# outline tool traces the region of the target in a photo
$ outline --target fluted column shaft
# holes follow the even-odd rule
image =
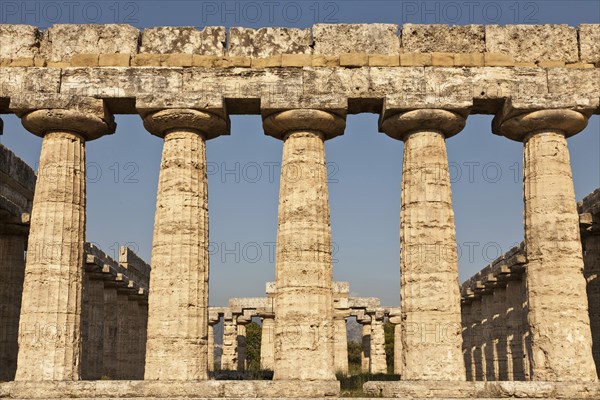
[[[457,133],[464,127],[465,118],[453,112],[435,109],[426,109],[405,112],[386,118],[382,124],[383,131],[393,137],[404,141],[404,150],[401,204],[401,305],[403,324],[403,380],[465,380],[465,369],[462,355],[461,318],[455,227],[445,138]]]
[[[103,368],[102,375],[112,379],[118,379],[117,356],[118,319],[118,314],[114,311],[118,309],[118,302],[117,287],[111,282],[106,282],[104,290],[104,307],[103,350]]]
[[[225,319],[224,320],[221,365],[221,370],[236,370],[238,365],[237,360],[237,347],[238,343],[237,336],[237,327],[235,319]]]
[[[336,373],[348,374],[348,350],[346,319],[345,317],[338,317],[334,319],[334,355],[335,369]]]
[[[472,335],[473,334],[472,327],[473,316],[472,315],[472,303],[467,303],[462,305],[461,309],[462,329],[463,351],[463,357],[465,365],[466,374],[466,378],[469,382],[474,380],[474,374],[473,365],[471,361],[471,357]]]
[[[245,371],[246,367],[246,325],[238,323],[237,328],[237,371]]]
[[[342,131],[345,124],[342,118],[327,112],[315,110],[291,110],[269,116],[264,120],[265,129],[268,134],[279,136],[284,141],[280,185],[276,261],[276,277],[277,293],[275,301],[275,334],[276,346],[274,379],[335,380],[333,352],[333,309],[331,235],[328,198],[328,188],[324,141],[333,130]]]
[[[543,381],[597,381],[597,375],[591,349],[592,343],[586,293],[586,282],[582,273],[583,264],[578,215],[566,138],[584,129],[587,124],[587,118],[584,113],[567,108],[558,108],[545,110],[515,109],[511,102],[507,102],[502,110],[495,118],[493,124],[494,132],[524,143],[523,163],[524,185],[524,221],[527,258],[526,281],[528,316],[531,339],[531,361],[532,380]]]
[[[82,312],[82,379],[93,380],[97,380],[102,377],[103,363],[103,348],[104,342],[103,338],[104,326],[104,281],[96,278],[88,277],[84,280],[84,295],[83,299],[84,305]]]
[[[512,380],[521,381],[525,380],[525,374],[524,359],[525,355],[523,347],[522,335],[526,328],[523,323],[523,306],[522,281],[508,281],[506,289],[507,308],[506,325],[507,338],[506,342],[507,350],[507,380]]]
[[[586,283],[581,273],[583,266],[578,217],[568,151],[565,135],[550,129],[530,136],[524,143],[525,233],[528,261],[526,276],[527,280],[529,311],[529,321],[532,337],[533,379],[546,381],[561,380],[596,380],[597,376],[592,356],[590,325],[585,293]]]
[[[21,306],[21,298],[25,269],[25,246],[27,239],[22,235],[0,234],[0,275],[2,279],[0,283],[0,381],[14,380],[17,364],[19,319]]]
[[[261,342],[261,360],[260,365],[262,370],[273,370],[274,366],[275,348],[274,334],[275,332],[274,325],[275,321],[274,318],[268,317],[264,317],[262,321]]]
[[[401,322],[397,320],[397,323],[393,321],[394,325],[394,374],[402,376],[403,372],[402,369],[403,365],[402,360],[402,329]],[[391,318],[396,318],[395,316]]]
[[[214,329],[215,325],[213,324],[209,324],[208,329],[207,351],[208,353],[208,371],[214,371],[215,369],[215,358],[214,335]]]
[[[385,341],[384,322],[383,318],[372,317],[371,332],[371,341],[370,362],[371,366],[370,371],[373,374],[383,374],[387,373],[387,363],[385,349]]]
[[[16,380],[78,380],[80,376],[80,362],[81,340],[80,324],[82,299],[83,259],[85,236],[85,139],[78,134],[68,131],[53,131],[45,134],[43,140],[32,212],[20,321],[20,344]]]
[[[168,109],[145,115],[144,125],[150,132],[164,138],[161,166],[159,177],[152,254],[152,267],[150,280],[148,332],[146,355],[145,380],[204,380],[208,378],[208,290],[209,264],[208,185],[207,181],[205,140],[215,136],[214,131],[226,130],[224,119],[207,112],[191,109]]]
[[[372,331],[371,326],[371,322],[367,323],[362,323],[362,338],[361,365],[361,369],[362,373],[370,373],[371,369],[371,335]]]

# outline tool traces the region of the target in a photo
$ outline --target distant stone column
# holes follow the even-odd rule
[[[494,375],[493,350],[492,337],[493,330],[492,323],[492,318],[493,314],[492,309],[493,296],[489,293],[484,293],[481,298],[482,306],[482,313],[483,317],[481,326],[482,332],[482,365],[484,372],[484,381],[494,381]]]
[[[597,371],[600,375],[600,236],[597,224],[593,225],[593,233],[588,233],[583,236],[583,241],[585,250],[584,255],[584,273],[587,283],[587,293],[591,328],[592,340],[592,352]]]
[[[343,316],[336,316],[334,319],[334,355],[335,369],[336,373],[340,373],[346,375],[348,374],[348,354],[347,329],[346,318]]]
[[[237,358],[237,329],[236,318],[225,316],[224,319],[221,364],[221,370],[236,370],[238,365]]]
[[[98,380],[102,377],[103,363],[103,350],[104,340],[103,336],[104,330],[104,281],[97,277],[89,276],[86,280],[83,302],[84,300],[85,308],[82,313],[82,325],[85,321],[86,337],[83,338],[82,353],[82,379],[93,380]]]
[[[131,322],[129,318],[129,293],[127,288],[119,288],[117,291],[117,324],[116,347],[116,365],[117,379],[122,380],[126,380],[131,379],[130,363],[131,351],[131,343],[132,339],[130,335],[130,330]]]
[[[370,369],[372,374],[383,374],[387,373],[387,363],[385,349],[385,341],[384,320],[383,315],[372,315],[371,332],[371,342],[370,361],[371,367]]]
[[[472,312],[472,302],[464,302],[461,307],[462,330],[463,350],[463,357],[465,365],[466,377],[467,381],[474,381],[474,373],[472,361],[471,357],[472,337],[472,323],[473,319]]]
[[[14,379],[17,366],[19,320],[25,268],[25,255],[26,236],[2,233],[0,237],[0,358],[0,381],[9,381]]]
[[[524,209],[525,241],[528,262],[526,272],[528,307],[528,317],[531,334],[533,381],[594,381],[598,379],[592,355],[592,342],[586,294],[586,282],[582,272],[583,264],[578,215],[566,138],[584,129],[588,120],[582,113],[568,109],[554,109],[535,111],[522,111],[506,106],[494,120],[494,132],[524,143]]]
[[[149,298],[149,313],[145,376],[145,380],[204,380],[208,378],[208,278],[209,274],[208,233],[208,194],[206,168],[205,141],[226,132],[228,123],[219,116],[203,111],[191,109],[168,109],[144,115],[144,125],[149,132],[163,138],[164,142],[159,180],[154,230]]]
[[[129,366],[129,375],[128,379],[135,380],[143,380],[143,376],[139,377],[140,365],[140,351],[141,341],[139,315],[138,316],[139,310],[138,303],[136,294],[130,293],[127,308],[128,306],[128,314],[130,322],[129,334],[130,340],[129,360],[128,364]]]
[[[381,130],[393,138],[404,141],[404,153],[401,204],[401,305],[403,321],[403,380],[432,380],[465,381],[465,369],[462,352],[460,297],[458,277],[458,265],[454,219],[445,139],[461,131],[465,123],[465,116],[454,112],[438,109],[422,109],[398,113],[384,118],[381,124]]]
[[[276,276],[277,293],[275,301],[276,345],[274,380],[302,379],[307,380],[335,380],[333,353],[333,309],[331,235],[329,212],[327,172],[324,141],[344,133],[345,119],[333,113],[312,109],[294,109],[265,116],[263,122],[265,133],[283,140],[282,170],[280,184],[277,243]]]
[[[207,351],[208,353],[208,371],[214,371],[215,369],[215,358],[214,335],[214,329],[215,325],[213,324],[209,324],[208,329]]]
[[[138,310],[139,330],[137,334],[139,337],[139,354],[137,358],[139,363],[137,368],[136,373],[135,379],[142,380],[144,379],[145,365],[145,358],[146,348],[147,334],[148,306],[146,298],[143,297],[138,300]]]
[[[484,366],[485,357],[482,346],[483,342],[483,328],[482,301],[481,297],[477,297],[471,304],[472,320],[471,330],[472,330],[471,354],[472,374],[475,381],[481,381],[485,380],[485,364]]]
[[[402,335],[401,316],[397,314],[391,314],[389,320],[394,326],[394,374],[402,376],[402,339]]]
[[[494,350],[494,357],[495,379],[500,381],[504,381],[508,380],[507,353],[506,317],[507,311],[506,283],[501,283],[494,289],[493,302],[494,315],[493,318],[493,326],[494,338],[493,342]]]
[[[25,129],[43,138],[32,212],[20,320],[18,365],[15,379],[32,381],[47,380],[80,380],[82,288],[85,234],[86,189],[85,174],[85,142],[113,132],[115,127],[112,117],[107,113],[101,99],[67,97],[56,99],[55,104],[65,101],[64,108],[31,110],[32,105],[11,101],[11,107],[25,111],[18,111]]]
[[[524,367],[524,355],[522,337],[522,332],[526,329],[523,325],[523,298],[521,293],[522,289],[520,280],[512,280],[507,282],[506,293],[507,305],[506,326],[507,338],[506,342],[507,348],[507,380],[521,381],[525,380]]]
[[[275,348],[275,344],[274,335],[275,329],[274,325],[275,321],[273,317],[263,317],[262,321],[261,342],[261,360],[260,364],[262,370],[273,370],[274,366]]]
[[[362,326],[362,341],[361,364],[361,369],[362,373],[370,373],[371,369],[371,333],[372,333],[370,320],[365,323],[361,322]]]
[[[114,281],[106,281],[104,292],[104,323],[103,346],[103,367],[102,376],[114,380],[119,378],[117,363],[117,335],[118,325],[117,321],[118,313],[114,311],[118,310],[118,303],[117,286]]]
[[[237,371],[246,371],[246,323],[243,324],[238,321],[237,328]]]

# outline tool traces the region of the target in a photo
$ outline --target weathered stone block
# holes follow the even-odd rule
[[[252,61],[251,57],[239,56],[231,56],[227,57],[229,60],[229,66],[232,67],[244,67],[248,68],[251,67],[251,61]]]
[[[348,53],[344,54],[340,54],[340,66],[345,67],[359,67],[368,65],[368,55],[365,53]]]
[[[512,56],[508,54],[496,53],[484,53],[484,62],[485,66],[514,66],[514,61]]]
[[[160,66],[166,55],[160,54],[137,54],[132,58],[131,63],[132,66]]]
[[[98,66],[99,60],[99,54],[74,54],[71,58],[71,66],[82,67],[93,67]]]
[[[140,53],[157,53],[162,54],[181,53],[207,55],[222,56],[225,54],[226,31],[224,27],[206,27],[202,30],[198,30],[194,27],[157,27],[145,29],[142,34]]]
[[[131,55],[129,54],[99,54],[99,66],[130,66]]]
[[[228,55],[233,56],[268,57],[273,55],[286,54],[312,54],[311,42],[312,42],[310,29],[284,28],[266,28],[254,29],[250,28],[232,27],[229,32],[229,36]]]
[[[400,56],[400,62],[402,66],[430,66],[432,61],[432,57],[430,53],[402,53]]]
[[[323,55],[313,55],[312,61],[312,65],[315,67],[335,67],[340,65],[340,60],[339,56],[335,56],[333,55],[329,56]]]
[[[256,68],[277,67],[281,67],[282,59],[281,55],[273,55],[275,56],[271,56],[262,58],[252,58],[251,64],[252,68]]]
[[[564,67],[565,66],[565,62],[564,61],[556,60],[548,60],[544,61],[540,61],[538,64],[539,67],[548,68]]]
[[[308,54],[281,54],[281,67],[297,67],[312,66],[312,55]]]
[[[401,42],[401,46],[404,52],[425,53],[441,52],[446,53],[472,53],[483,52],[485,49],[484,25],[470,25],[460,26],[436,25],[404,24],[402,27]]]
[[[33,67],[34,65],[34,58],[32,57],[23,57],[19,58],[13,58],[10,63],[11,68],[12,67]]]
[[[164,54],[164,58],[161,62],[161,65],[171,67],[192,67],[192,54]]]
[[[103,54],[116,53],[137,54],[139,30],[129,25],[110,24],[102,25],[83,25],[57,24],[48,29],[44,34],[41,44],[41,51],[46,57],[49,62],[68,62],[74,54]]]
[[[375,54],[400,54],[400,40],[398,36],[398,25],[392,24],[315,24],[313,28],[314,54],[333,55],[344,53],[361,52]]]
[[[0,58],[32,58],[39,54],[39,38],[40,34],[37,27],[26,25],[0,25]]]
[[[578,46],[576,29],[567,25],[508,25],[504,26],[494,25],[485,26],[486,51],[492,53],[510,54],[517,61],[561,60],[567,62],[578,62]]]
[[[600,24],[583,24],[579,26],[579,44],[581,61],[588,63],[595,63],[597,66],[600,62]]]
[[[458,53],[454,55],[454,66],[484,66],[484,57],[483,53]]]
[[[368,65],[372,67],[397,66],[401,65],[400,64],[400,57],[397,55],[392,55],[370,54],[368,60]]]
[[[57,69],[39,68],[18,68],[6,68],[0,69],[0,97],[10,97],[16,94],[33,92],[34,93],[55,93],[59,92],[61,71]]]
[[[453,66],[454,64],[454,54],[450,53],[445,53],[435,52],[431,54],[432,60],[432,65],[435,66]]]
[[[0,58],[0,67],[6,67],[10,66],[12,60],[9,58]]]

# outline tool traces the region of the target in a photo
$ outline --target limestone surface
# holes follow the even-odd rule
[[[0,47],[0,58],[12,59],[13,58],[33,58],[39,54],[39,39],[40,33],[38,28],[30,25],[8,25],[0,24],[0,43],[3,43]]]
[[[140,53],[166,54],[173,53],[208,55],[220,56],[225,54],[226,31],[224,27],[207,27],[199,31],[194,27],[156,27],[146,29],[142,32],[141,41]]]
[[[396,54],[400,54],[400,40],[398,34],[399,25],[388,24],[315,24],[313,28],[314,54],[331,55],[343,53],[355,53]]]
[[[311,46],[312,42],[311,33],[311,29],[283,28],[263,28],[257,29],[232,27],[229,32],[229,38],[228,55],[235,56],[266,57],[281,54],[311,54],[312,50]]]
[[[438,24],[434,25],[414,24],[403,24],[401,38],[403,53],[431,53],[435,52],[458,53],[480,53],[485,51],[485,33],[483,25],[475,25],[451,26]]]
[[[579,26],[579,35],[580,57],[582,62],[598,64],[600,61],[600,24],[583,24]]]

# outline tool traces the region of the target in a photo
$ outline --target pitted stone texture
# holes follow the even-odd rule
[[[458,53],[479,53],[485,51],[485,38],[484,25],[472,25],[456,26],[440,25],[404,24],[401,28],[401,45],[403,53],[431,53],[435,52]]]
[[[587,63],[593,63],[597,65],[600,63],[600,24],[583,24],[579,26],[579,41],[581,61]]]
[[[19,339],[20,345],[16,380],[78,380],[80,376],[80,351],[81,347],[80,324],[83,276],[82,271],[85,236],[85,141],[79,136],[70,132],[53,131],[45,135],[43,139],[31,220],[20,321]]]
[[[231,319],[225,318],[223,326],[223,340],[222,345],[221,368],[223,370],[236,370],[238,365],[237,356],[237,348],[238,344],[237,337],[237,326],[235,318]]]
[[[529,312],[528,317],[531,330],[533,381],[597,381],[595,365],[592,356],[592,343],[586,293],[586,282],[582,273],[583,265],[578,216],[566,137],[551,127],[539,123],[537,133],[526,139],[524,146],[524,161],[525,237],[528,261],[527,268],[527,283]]]
[[[533,62],[545,60],[555,60],[573,63],[579,61],[577,34],[576,28],[566,25],[508,25],[504,26],[494,25],[485,25],[486,51],[492,53],[510,54],[518,62]]]
[[[116,53],[133,54],[137,53],[138,46],[139,30],[133,26],[118,24],[94,25],[56,24],[44,32],[43,39],[41,45],[41,51],[45,56],[49,62],[69,62],[71,58],[74,54],[112,54]]]
[[[312,50],[311,46],[312,42],[310,29],[284,28],[264,28],[256,29],[248,28],[234,27],[229,30],[228,49],[228,56],[237,56],[265,57],[282,54],[311,54]]]
[[[337,55],[343,53],[353,53],[362,52],[362,53],[395,55],[400,53],[400,40],[398,34],[398,25],[392,24],[315,24],[313,28],[314,54],[331,55]]]
[[[385,349],[385,340],[384,323],[383,319],[373,318],[371,326],[371,340],[370,363],[370,373],[375,374],[383,374],[387,373],[387,363]]]
[[[225,54],[226,31],[225,27],[213,26],[198,30],[194,27],[162,27],[148,28],[143,31],[141,37],[141,42],[140,53],[166,54],[177,53],[221,56]]]
[[[334,318],[334,353],[335,373],[341,373],[347,375],[348,373],[348,355],[347,326],[345,318]]]
[[[0,24],[0,58],[33,58],[39,54],[39,41],[40,33],[38,27],[27,25],[4,25]]]
[[[164,141],[158,191],[152,254],[151,287],[149,298],[149,312],[145,380],[203,380],[208,378],[208,290],[209,265],[208,244],[208,194],[206,170],[205,141],[203,135],[192,126],[187,129],[181,128],[167,131]],[[145,121],[152,120],[152,114]]]
[[[361,372],[367,374],[370,372],[370,364],[371,342],[371,334],[372,332],[370,323],[363,323],[361,328],[362,332],[361,339]]]
[[[31,93],[35,94],[44,93],[58,93],[60,88],[61,80],[61,71],[58,69],[40,68],[34,67],[30,68],[22,67],[0,68],[0,83],[0,97],[11,97],[20,94]]]
[[[274,318],[263,318],[262,323],[263,321],[261,335],[260,367],[264,370],[268,370],[272,371],[274,369],[275,345],[275,341],[274,337],[275,331],[275,323]]]

